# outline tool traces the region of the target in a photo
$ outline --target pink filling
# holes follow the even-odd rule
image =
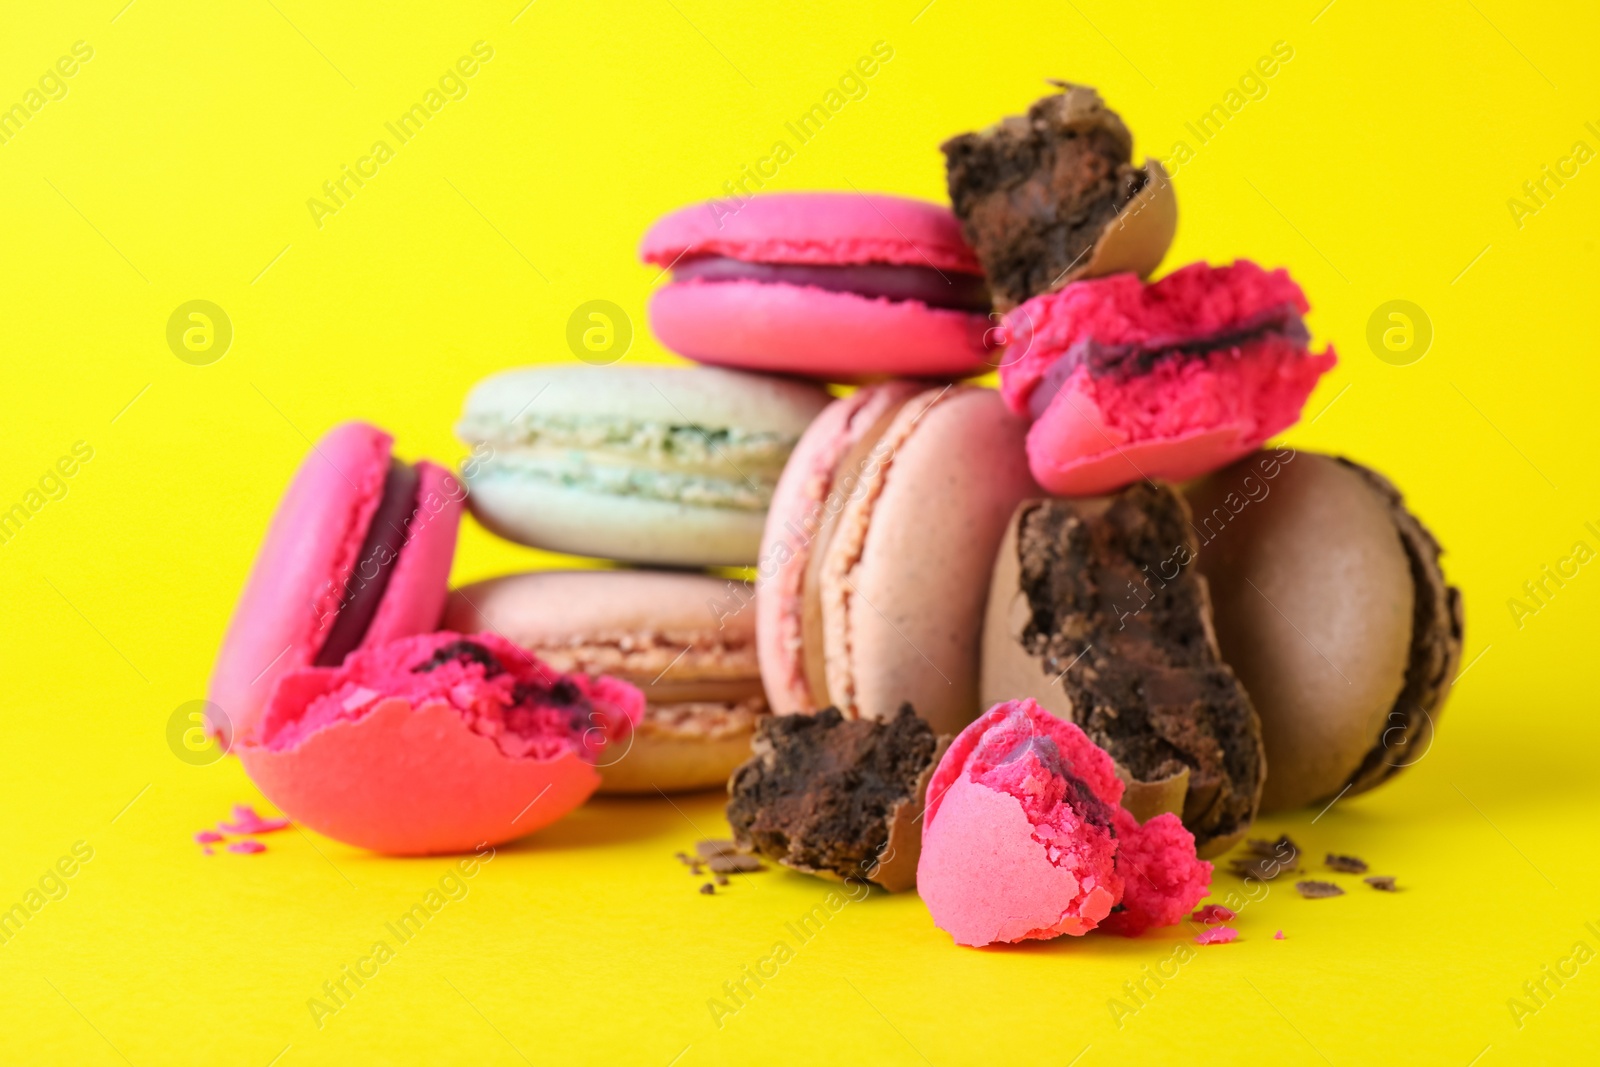
[[[1163,813],[1140,826],[1131,814],[1120,807],[1116,809],[1118,845],[1117,866],[1126,881],[1121,910],[1112,913],[1102,925],[1106,930],[1130,937],[1137,936],[1150,928],[1178,924],[1207,893],[1213,868],[1209,862],[1198,859],[1193,837],[1174,813]]]
[[[307,668],[285,675],[276,688],[260,723],[261,745],[274,752],[294,748],[316,732],[339,723],[358,721],[386,701],[399,700],[417,709],[426,705],[448,705],[471,730],[492,740],[506,757],[547,760],[573,750],[593,762],[607,743],[624,738],[642,713],[644,698],[635,687],[611,678],[560,673],[494,633],[464,635],[439,631],[355,652],[340,668]]]

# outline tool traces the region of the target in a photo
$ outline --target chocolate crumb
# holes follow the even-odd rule
[[[763,870],[764,866],[755,857],[737,853],[715,856],[707,861],[707,865],[713,872],[721,874],[732,873],[743,873]]]
[[[717,874],[714,880],[717,886],[728,886],[730,883],[726,875],[722,874]]]
[[[701,885],[699,889],[700,894],[711,895],[715,893],[715,886],[711,883],[708,882]]]
[[[681,851],[679,851],[674,854],[675,858],[685,865],[690,864],[690,859],[688,855]]]
[[[691,861],[690,866],[690,875],[699,876],[703,874],[703,868],[701,864],[702,863]]]
[[[1331,853],[1328,853],[1325,860],[1325,865],[1333,870],[1345,873],[1359,874],[1368,871],[1368,863],[1354,856]]]
[[[1233,858],[1230,862],[1233,875],[1242,879],[1254,878],[1263,881],[1270,881],[1282,874],[1299,869],[1300,848],[1285,834],[1275,840],[1257,839],[1246,840],[1244,848],[1247,855]]]
[[[1297,859],[1302,850],[1285,833],[1275,840],[1249,838],[1245,843],[1246,850],[1255,856]]]
[[[695,847],[697,855],[702,859],[710,859],[717,856],[736,854],[739,850],[731,839],[708,839],[697,842]]]
[[[1364,879],[1364,882],[1377,890],[1388,892],[1398,892],[1394,876],[1371,876]]]
[[[1344,890],[1334,883],[1314,880],[1302,880],[1295,883],[1297,891],[1307,899],[1320,899],[1344,895]]]

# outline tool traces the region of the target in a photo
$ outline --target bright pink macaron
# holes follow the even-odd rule
[[[450,471],[429,462],[406,463],[393,456],[391,435],[371,425],[354,421],[331,429],[304,459],[278,506],[233,615],[213,669],[209,690],[214,729],[226,741],[249,737],[279,676],[304,666],[338,666],[352,650],[436,629],[443,608],[465,490]]]
[[[272,803],[309,828],[340,841],[387,854],[413,855],[465,851],[525,835],[557,820],[581,804],[601,783],[597,767],[616,743],[626,741],[644,711],[644,696],[635,686],[609,677],[559,673],[495,633],[467,635],[442,631],[363,649],[337,667],[307,667],[286,674],[275,688],[254,734],[237,748],[246,771]]]
[[[943,206],[901,197],[834,192],[763,194],[740,201],[719,200],[685,207],[660,219],[642,238],[641,259],[673,272],[672,282],[655,292],[650,304],[650,324],[663,345],[698,362],[842,381],[858,381],[887,376],[958,377],[989,370],[985,339],[991,302],[982,271],[953,214]]]
[[[1102,494],[1146,477],[1180,481],[1211,472],[1258,448],[1266,439],[1294,424],[1319,378],[1337,362],[1332,349],[1312,353],[1303,316],[1309,309],[1302,291],[1283,270],[1267,271],[1248,260],[1218,267],[1196,262],[1147,285],[1131,273],[1077,282],[1025,302],[1005,317],[1006,348],[999,361],[1002,393],[1012,410],[1035,419],[1028,436],[1028,456],[1033,476],[1052,494],[1078,496]]]

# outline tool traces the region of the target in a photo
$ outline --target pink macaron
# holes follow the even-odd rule
[[[929,781],[916,885],[936,924],[959,944],[971,946],[1082,934],[1101,926],[1132,937],[1151,926],[1175,924],[1206,894],[1212,867],[1196,857],[1194,841],[1174,814],[1164,812],[1142,825],[1119,804],[1124,787],[1113,760],[1078,728],[1025,699],[997,704],[956,737]]]
[[[1000,370],[1002,392],[1010,408],[1035,420],[1027,438],[1030,467],[1040,484],[1055,495],[1101,495],[1143,478],[1182,481],[1211,472],[1258,448],[1266,439],[1294,424],[1318,379],[1337,362],[1332,348],[1313,353],[1303,318],[1309,307],[1301,290],[1283,270],[1266,271],[1248,260],[1218,267],[1196,262],[1149,284],[1130,273],[1077,282],[1027,301],[1005,316],[1006,347]]]
[[[836,192],[762,194],[740,201],[713,201],[683,208],[660,219],[642,238],[640,258],[674,273],[671,282],[652,295],[649,312],[652,330],[669,349],[699,362],[842,381],[858,381],[887,376],[958,377],[987,371],[990,298],[981,269],[952,212],[940,205],[901,197]]]
[[[409,465],[392,455],[392,436],[373,426],[353,421],[331,429],[304,459],[277,508],[228,627],[209,682],[213,729],[226,741],[250,737],[278,677],[305,666],[338,666],[352,650],[435,629],[444,605],[465,489],[448,470],[424,460]]]
[[[282,676],[254,732],[237,749],[248,775],[272,802],[303,825],[336,840],[386,854],[412,855],[464,851],[525,835],[559,819],[585,801],[601,782],[596,767],[615,743],[624,741],[644,711],[644,697],[633,685],[603,676],[563,675],[498,635],[439,631],[359,650],[338,667],[304,667]]]

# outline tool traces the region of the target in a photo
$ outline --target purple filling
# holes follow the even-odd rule
[[[1290,303],[1263,311],[1233,326],[1194,337],[1153,337],[1133,344],[1105,345],[1091,338],[1073,344],[1043,375],[1029,397],[1029,411],[1036,419],[1043,415],[1056,395],[1080,366],[1087,368],[1091,377],[1126,380],[1150,373],[1157,364],[1175,360],[1201,359],[1213,352],[1240,346],[1276,335],[1301,348],[1309,345],[1310,335],[1298,310]]]
[[[382,497],[368,529],[355,566],[340,599],[340,607],[325,641],[313,661],[315,666],[336,667],[361,643],[384,595],[400,551],[407,539],[407,522],[415,511],[419,477],[414,467],[392,459],[384,483]]]
[[[985,278],[977,275],[940,271],[932,267],[875,263],[835,265],[789,264],[749,262],[721,256],[704,256],[684,260],[674,268],[673,280],[742,281],[805,286],[895,301],[917,301],[936,308],[985,313],[992,307]]]

